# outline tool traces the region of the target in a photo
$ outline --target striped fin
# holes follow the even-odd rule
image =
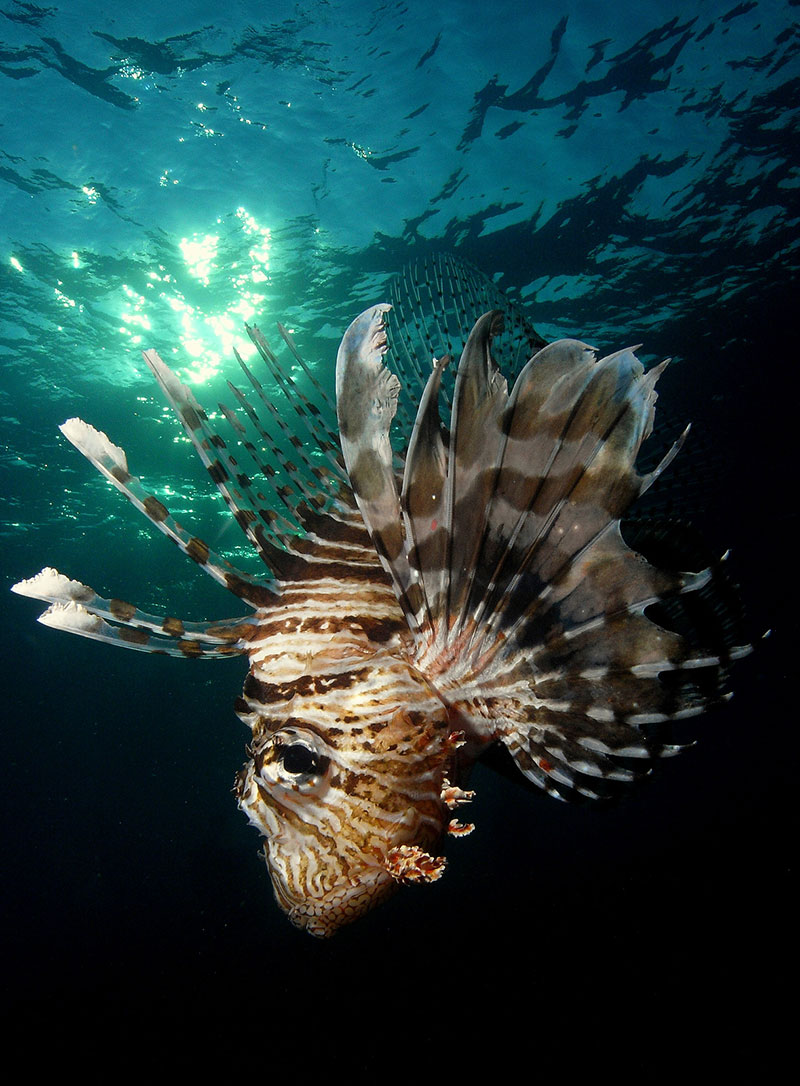
[[[634,465],[640,446],[652,429],[656,382],[664,366],[646,372],[632,351],[622,351],[596,362],[593,350],[576,341],[560,341],[541,351],[522,371],[512,394],[504,424],[507,436],[488,519],[488,541],[481,558],[491,575],[475,605],[471,644],[475,652],[482,653],[492,644],[505,656],[519,645],[547,644],[554,636],[547,615],[569,629],[576,621],[634,608],[642,610],[661,595],[698,586],[695,581],[659,572],[629,549],[619,533],[619,518],[673,457],[676,445],[650,476],[639,477]]]
[[[188,387],[177,378],[154,350],[145,350],[143,356],[177,415],[207,470],[223,497],[237,523],[268,566],[271,553],[281,547],[281,532],[296,530],[295,526],[271,509],[268,500],[260,498],[254,491],[251,479],[242,471],[221,437],[210,425],[205,411],[199,404]]]
[[[336,415],[335,407],[300,355],[289,332],[279,322],[278,329],[283,339],[299,366],[317,392],[321,407],[314,403],[299,390],[286,370],[272,351],[259,329],[254,326],[246,326],[246,330],[271,375],[282,390],[291,408],[314,447],[324,452],[335,472],[340,473],[341,465],[338,459],[339,441],[334,422]]]
[[[185,621],[169,616],[155,616],[141,611],[134,605],[118,599],[103,599],[90,587],[65,576],[48,566],[35,576],[11,586],[15,593],[47,602],[52,605],[38,618],[42,624],[137,650],[189,658],[221,658],[248,652],[248,640],[254,629],[253,620],[247,618],[198,623]]]
[[[438,417],[446,363],[434,360],[411,432],[399,498],[389,439],[398,391],[383,355],[400,356],[401,371],[413,384],[420,371],[417,353],[384,343],[387,306],[362,313],[343,341],[337,373],[337,398],[345,461],[358,503],[416,640],[413,661],[479,737],[502,739],[528,778],[559,795],[603,796],[609,787],[647,773],[650,759],[675,754],[685,745],[669,729],[728,697],[728,666],[750,650],[726,637],[710,641],[692,633],[692,611],[718,578],[714,567],[659,568],[629,546],[619,528],[631,504],[659,479],[682,446],[686,430],[646,475],[637,472],[636,458],[653,429],[657,382],[667,363],[645,370],[632,347],[599,359],[595,349],[577,340],[559,340],[537,351],[522,368],[510,394],[493,356],[503,326],[500,312],[491,310],[478,317],[463,349],[453,389],[449,435]],[[428,343],[445,334],[435,321],[416,337]]]
[[[66,421],[59,429],[96,467],[122,493],[161,531],[217,581],[253,607],[262,606],[274,598],[274,594],[263,582],[239,570],[216,553],[202,540],[186,532],[174,519],[161,501],[145,490],[140,479],[130,473],[124,451],[112,443],[106,435],[76,417]]]
[[[336,401],[341,445],[351,486],[360,511],[381,563],[392,578],[399,601],[413,633],[418,630],[420,618],[420,592],[417,584],[418,576],[412,569],[407,555],[398,487],[389,432],[395,415],[400,382],[384,365],[382,360],[387,348],[384,316],[390,307],[381,303],[363,312],[349,326],[339,347],[336,369]]]
[[[652,480],[640,478],[633,467],[639,448],[652,429],[655,383],[664,369],[660,365],[647,373],[631,350],[622,351],[597,361],[594,350],[581,342],[567,339],[547,346],[526,365],[515,384],[503,423],[505,437],[487,519],[487,538],[480,565],[492,575],[489,584],[478,583],[473,599],[481,643],[496,635],[498,627],[507,630],[514,608],[508,605],[525,577],[527,595],[534,579],[544,592],[582,551],[598,539],[612,521],[619,518]]]
[[[408,449],[402,487],[401,501],[410,561],[421,582],[429,638],[435,637],[436,621],[446,598],[447,584],[445,573],[447,558],[447,535],[444,529],[445,486],[447,474],[447,454],[439,414],[439,397],[442,375],[450,360],[448,354],[439,359],[434,359],[432,372],[423,393]]]
[[[275,576],[282,579],[290,568],[285,555],[295,549],[291,541],[306,534],[305,516],[311,510],[326,510],[333,518],[347,517],[351,506],[348,478],[332,440],[332,404],[301,357],[287,329],[278,326],[291,354],[318,393],[321,406],[317,406],[295,386],[287,369],[280,363],[257,328],[246,328],[260,355],[311,440],[310,447],[322,462],[309,452],[309,446],[297,435],[238,352],[234,352],[250,387],[250,396],[228,381],[240,413],[221,403],[218,407],[233,430],[237,445],[236,457],[243,449],[255,470],[255,474],[246,473],[189,389],[181,383],[153,350],[143,353],[233,516]]]
[[[524,367],[509,398],[491,354],[491,340],[500,328],[499,313],[488,313],[479,319],[463,353],[456,382],[446,471],[443,538],[420,573],[429,605],[435,585],[445,580],[448,594],[430,611],[438,634],[418,659],[435,670],[467,672],[489,653],[508,653],[530,625],[534,612],[546,611],[558,583],[592,547],[611,546],[618,567],[629,551],[620,537],[610,541],[605,532],[663,468],[642,479],[632,466],[642,442],[652,429],[654,386],[663,366],[647,372],[630,350],[597,361],[595,351],[579,341],[559,341],[543,349]],[[423,442],[409,449],[403,495],[409,508],[430,474]],[[673,590],[678,582],[662,578],[661,591]],[[650,584],[642,598],[652,603],[655,594]],[[436,568],[445,547],[448,554],[443,568]],[[419,412],[431,412],[424,399]],[[602,597],[599,606],[608,608],[608,598]]]
[[[333,446],[328,437],[328,430],[319,423],[314,415],[309,421],[311,432],[311,448],[323,453],[327,462],[327,470],[310,458],[307,445],[297,436],[276,407],[267,397],[261,384],[239,354],[235,352],[238,361],[256,394],[260,407],[266,411],[288,443],[295,449],[309,476],[326,489],[330,488],[330,479],[346,484],[347,480],[337,445]],[[276,444],[266,429],[258,409],[253,407],[244,395],[229,382],[229,386],[261,437],[276,449]],[[301,487],[307,497],[309,491]]]
[[[507,401],[507,385],[491,356],[491,341],[503,328],[500,311],[490,311],[479,318],[475,324],[462,354],[455,385],[451,422],[450,447],[445,492],[445,529],[447,536],[447,576],[448,590],[445,613],[440,616],[438,636],[440,644],[463,626],[468,598],[479,569],[485,564],[482,553],[485,536],[492,526],[488,519],[503,447],[502,417]]]
[[[489,352],[489,344],[513,373],[545,342],[522,311],[512,303],[494,283],[475,268],[447,254],[436,254],[405,268],[390,287],[392,307],[384,312],[392,363],[402,380],[399,410],[405,399],[418,406],[413,424],[397,414],[393,428],[397,441],[395,462],[404,466],[401,499],[404,552],[384,556],[384,564],[394,578],[395,588],[412,630],[426,645],[437,639],[438,647],[463,609],[464,598],[476,570],[465,554],[470,547],[474,550],[480,534],[480,503],[469,509],[469,533],[454,541],[448,525],[453,519],[457,491],[453,472],[446,487],[449,436],[440,423],[440,397],[448,407],[456,395],[452,373],[446,368],[451,357],[463,358],[455,383],[464,402],[475,395],[475,383],[483,372],[485,380],[498,384],[498,403],[505,398],[505,384]],[[480,447],[470,435],[469,409],[461,406],[469,418],[458,437],[461,459],[470,456],[469,446]],[[397,512],[387,477],[386,493],[389,499],[383,513],[393,524]],[[477,329],[469,330],[481,312],[496,313]],[[454,576],[466,564],[469,573]]]
[[[236,353],[256,403],[229,382],[240,413],[220,404],[220,410],[232,428],[236,441],[236,456],[243,449],[255,468],[253,476],[244,471],[190,390],[171,371],[155,351],[144,351],[144,358],[176,413],[237,522],[264,559],[274,577],[316,575],[313,564],[335,577],[337,569],[364,561],[368,540],[358,515],[341,459],[331,441],[334,407],[299,354],[289,332],[278,326],[289,351],[317,391],[321,408],[300,393],[256,328],[247,329],[260,354],[315,442],[311,454],[284,420],[249,367]],[[97,639],[143,650],[182,656],[225,656],[248,651],[246,640],[253,628],[245,619],[195,624],[165,616],[153,616],[122,600],[103,600],[92,589],[46,569],[39,575],[14,587],[17,592],[49,601],[53,605],[40,617],[43,623]],[[69,419],[61,428],[65,436],[154,524],[215,579],[254,608],[267,607],[277,601],[281,582],[249,576],[222,558],[202,540],[184,530],[161,501],[145,489],[140,479],[130,473],[125,453],[105,435],[79,419]],[[282,444],[270,432],[267,422],[273,423]],[[283,450],[294,449],[296,462]]]
[[[451,608],[443,652],[441,636],[419,659],[478,731],[502,739],[527,777],[557,794],[604,795],[608,783],[630,780],[648,770],[644,759],[676,753],[683,746],[665,738],[664,727],[698,714],[727,697],[727,665],[750,650],[726,640],[709,647],[669,620],[687,607],[678,601],[701,594],[716,576],[711,567],[692,573],[657,568],[627,545],[619,523],[631,503],[653,483],[678,451],[680,438],[650,475],[640,476],[634,466],[640,447],[653,428],[656,383],[665,364],[646,372],[631,349],[597,360],[594,350],[577,341],[560,341],[542,350],[523,368],[505,408],[497,410],[492,382],[484,381],[476,404],[455,398],[448,481],[455,491],[449,533],[466,541],[449,564],[452,602],[465,599],[465,571],[472,569],[469,599],[461,612]],[[462,470],[457,428],[465,424],[475,444],[472,473]]]

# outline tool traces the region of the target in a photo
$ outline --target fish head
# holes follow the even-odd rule
[[[398,710],[389,721],[357,744],[337,738],[335,743],[313,728],[291,722],[253,737],[252,759],[239,774],[236,790],[241,808],[266,837],[264,852],[276,899],[293,924],[317,936],[328,936],[387,898],[402,883],[438,880],[444,869],[445,860],[434,853],[449,817],[444,799],[448,758],[447,731],[428,720],[418,721],[406,710]]]

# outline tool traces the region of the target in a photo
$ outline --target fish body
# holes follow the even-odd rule
[[[14,589],[52,604],[40,618],[45,624],[136,649],[194,658],[245,655],[250,667],[236,711],[251,733],[247,762],[236,778],[237,803],[265,838],[264,853],[277,900],[294,923],[321,937],[354,920],[403,883],[434,881],[443,873],[442,837],[470,832],[454,813],[472,794],[465,788],[470,767],[493,743],[505,746],[526,778],[555,796],[598,796],[647,772],[652,759],[681,750],[664,729],[727,697],[727,666],[748,649],[734,644],[723,618],[712,647],[695,634],[684,603],[706,595],[716,572],[659,568],[627,544],[620,520],[667,468],[682,443],[681,437],[649,472],[638,474],[635,461],[653,426],[657,381],[666,364],[646,370],[630,348],[603,358],[580,340],[545,341],[488,281],[449,258],[434,264],[427,304],[418,280],[405,285],[403,306],[373,305],[346,330],[337,357],[335,410],[283,327],[278,328],[293,361],[305,368],[315,399],[300,392],[257,328],[248,332],[292,414],[282,410],[240,357],[249,391],[230,386],[238,409],[220,406],[235,439],[232,450],[193,396],[152,350],[144,356],[236,520],[267,565],[263,579],[244,574],[182,527],[129,469],[124,451],[81,420],[69,420],[61,430],[164,534],[250,608],[250,614],[220,622],[193,623],[143,612],[48,569]],[[494,355],[511,361],[511,392]]]

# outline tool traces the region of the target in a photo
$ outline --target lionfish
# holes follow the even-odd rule
[[[724,616],[716,615],[717,637],[698,636],[693,617],[716,573],[710,564],[696,573],[658,567],[626,541],[620,519],[662,474],[682,445],[685,431],[650,470],[640,475],[634,463],[653,426],[656,384],[667,362],[646,370],[631,348],[599,358],[595,349],[573,338],[545,343],[528,319],[488,278],[449,257],[435,257],[417,274],[406,271],[392,288],[393,304],[374,304],[351,322],[337,352],[334,404],[280,324],[289,364],[282,363],[255,326],[246,329],[272,380],[268,389],[236,352],[249,391],[228,384],[238,409],[219,406],[233,436],[224,441],[195,397],[152,349],[143,356],[235,519],[268,568],[259,578],[239,570],[184,528],[130,470],[124,451],[79,418],[68,419],[60,430],[160,531],[251,609],[246,617],[204,623],[151,615],[47,568],[13,590],[51,604],[38,620],[48,626],[145,652],[204,659],[244,655],[250,668],[234,710],[253,734],[234,788],[239,806],[266,838],[263,850],[277,901],[295,925],[323,937],[363,914],[402,884],[438,880],[444,869],[443,836],[469,833],[454,811],[474,795],[465,787],[471,765],[493,747],[503,746],[525,778],[555,797],[597,797],[648,772],[652,760],[683,748],[665,728],[728,697],[728,664],[747,650],[732,643]],[[497,358],[517,377],[510,394]],[[290,375],[300,366],[308,396]]]

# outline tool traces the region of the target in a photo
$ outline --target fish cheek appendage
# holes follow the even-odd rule
[[[683,443],[681,436],[640,475],[635,463],[653,429],[657,382],[667,363],[646,370],[631,348],[599,358],[594,348],[571,338],[546,344],[529,321],[485,276],[447,256],[404,271],[385,302],[364,310],[346,331],[337,355],[334,403],[281,324],[279,356],[255,327],[247,328],[269,384],[237,355],[246,392],[231,384],[236,408],[221,407],[229,431],[218,432],[192,393],[151,350],[144,357],[236,521],[266,566],[259,578],[241,571],[176,521],[131,471],[124,450],[80,419],[68,419],[61,431],[151,522],[247,608],[247,614],[206,623],[150,614],[48,568],[13,589],[50,604],[39,620],[49,626],[136,650],[197,659],[244,656],[250,668],[235,711],[251,731],[248,758],[234,789],[241,809],[265,837],[264,854],[278,902],[295,924],[320,937],[357,918],[403,883],[436,881],[445,869],[441,840],[470,832],[454,813],[472,797],[465,787],[471,765],[491,748],[503,747],[526,779],[558,798],[603,798],[648,772],[653,760],[682,750],[670,729],[729,697],[728,668],[746,652],[732,609],[719,603],[720,565],[680,561],[662,519],[643,516],[629,532],[622,520],[665,471]]]

